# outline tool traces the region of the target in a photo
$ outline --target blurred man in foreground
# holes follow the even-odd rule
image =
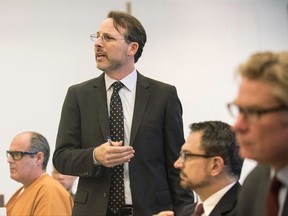
[[[238,216],[251,215],[288,216],[287,185],[288,187],[288,52],[281,52],[277,53],[267,52],[253,54],[247,61],[239,67],[238,73],[241,78],[238,94],[234,102],[227,105],[231,113],[237,119],[233,127],[238,141],[240,145],[240,155],[245,158],[256,160],[259,165],[247,176],[240,193],[238,211]],[[271,193],[269,192],[270,184],[274,186],[271,187]]]

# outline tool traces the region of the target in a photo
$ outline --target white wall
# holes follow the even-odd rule
[[[133,0],[132,5],[132,12],[143,24],[147,31],[148,41],[137,67],[142,74],[173,84],[177,87],[184,111],[184,126],[186,137],[189,131],[189,124],[196,121],[211,120],[220,120],[233,123],[226,110],[226,103],[232,100],[236,94],[237,84],[233,78],[236,66],[256,51],[269,50],[278,51],[288,49],[288,25],[287,8],[288,0],[143,0]],[[34,130],[46,135],[53,153],[61,108],[68,86],[98,76],[101,72],[96,69],[93,52],[93,45],[88,36],[95,32],[100,23],[111,9],[125,10],[126,0],[63,0],[59,1],[43,0],[0,0],[0,96],[1,100],[0,125],[0,193],[5,195],[6,203],[12,194],[20,185],[9,178],[9,167],[6,161],[5,151],[9,148],[11,140],[17,133],[28,130]],[[248,161],[244,168],[243,180],[253,166],[254,162]],[[52,169],[50,161],[48,172]]]

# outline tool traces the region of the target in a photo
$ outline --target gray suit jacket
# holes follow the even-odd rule
[[[257,165],[251,172],[247,177],[240,191],[239,195],[238,204],[238,208],[237,212],[239,216],[247,215],[248,216],[261,216],[265,215],[264,213],[266,198],[268,194],[270,183],[270,168],[262,165]],[[287,193],[283,211],[281,216],[288,216],[288,204]]]
[[[236,207],[236,202],[237,198],[239,189],[240,191],[241,186],[239,182],[237,182],[230,188],[220,200],[209,215],[210,216],[233,216],[235,215]],[[191,216],[193,213],[197,204],[198,203],[192,203],[183,208],[183,209],[180,215],[181,216]]]
[[[188,192],[181,189],[180,184],[179,172],[173,166],[174,161],[178,158],[179,151],[184,141],[183,133],[182,108],[175,87],[143,76],[138,73],[134,111],[131,130],[130,144],[135,149],[135,155],[129,163],[130,184],[134,209],[137,216],[148,216],[167,209],[174,209],[177,213],[186,203],[193,202],[193,198]],[[104,74],[96,78],[73,86],[69,88],[63,105],[53,160],[54,165],[59,172],[66,174],[80,176],[78,187],[74,200],[73,215],[90,215],[105,216],[107,207],[111,176],[110,169],[103,166],[93,166],[93,149],[106,141],[109,134],[109,122]]]

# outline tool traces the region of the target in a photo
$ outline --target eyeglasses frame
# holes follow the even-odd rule
[[[244,117],[248,118],[254,115],[257,118],[255,119],[260,119],[263,115],[271,113],[276,112],[287,110],[288,110],[288,107],[285,105],[284,104],[277,106],[269,108],[258,109],[250,108],[243,108],[239,106],[233,102],[232,103],[228,103],[227,106],[228,111],[233,118],[234,118],[238,117],[233,115],[231,107],[234,106],[235,106],[238,108],[239,112],[238,116],[240,114],[244,115]]]
[[[216,157],[216,155],[210,155],[202,154],[186,153],[184,151],[180,151],[179,155],[179,159],[180,157],[183,163],[186,161],[186,158],[191,157],[200,157],[207,158]]]
[[[99,38],[103,39],[101,40],[108,43],[110,42],[119,40],[123,40],[128,41],[128,38],[124,36],[122,37],[124,38],[115,38],[114,36],[110,35],[102,35],[92,34],[91,33],[90,38],[93,42],[97,42],[95,41]],[[110,37],[110,39],[106,38],[109,37]]]
[[[38,153],[38,152],[22,151],[8,151],[7,149],[6,154],[6,155],[9,160],[9,156],[15,161],[20,161],[23,157],[25,155],[34,155]],[[20,154],[20,159],[15,159],[15,154]]]

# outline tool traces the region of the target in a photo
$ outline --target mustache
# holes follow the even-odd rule
[[[98,48],[95,50],[96,54],[105,54],[106,56],[106,52],[101,48]]]

